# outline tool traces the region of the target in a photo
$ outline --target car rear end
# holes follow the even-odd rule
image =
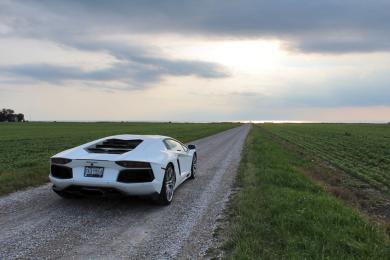
[[[67,153],[61,153],[51,158],[51,166],[49,178],[53,185],[53,189],[57,192],[87,195],[108,195],[113,194],[136,195],[152,195],[160,192],[164,173],[160,163],[142,160],[129,160],[130,156],[128,154],[132,149],[126,149],[126,142],[121,142],[120,139],[108,139],[81,148]],[[70,158],[63,157],[68,154]]]

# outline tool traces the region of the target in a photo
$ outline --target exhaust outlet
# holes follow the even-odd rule
[[[104,191],[103,191],[99,189],[83,188],[81,191],[82,194],[86,196],[100,197],[104,196]]]

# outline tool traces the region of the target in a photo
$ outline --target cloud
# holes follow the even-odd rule
[[[101,40],[102,37],[108,39],[114,34],[133,35],[139,33],[145,34],[166,33],[185,35],[202,35],[206,37],[251,38],[276,38],[283,41],[289,50],[304,52],[335,53],[390,51],[390,2],[382,0],[369,1],[355,0],[338,1],[334,0],[299,0],[277,1],[242,0],[241,1],[179,0],[154,1],[150,0],[136,1],[106,1],[100,0],[92,1],[56,0],[29,0],[17,1],[5,0],[0,3],[0,37],[20,37],[49,40],[63,46],[84,50],[106,52],[123,62],[114,65],[110,68],[87,72],[77,68],[46,64],[26,64],[2,69],[8,73],[45,81],[88,80],[111,80],[118,79],[129,84],[140,85],[158,81],[165,76],[182,76],[193,75],[206,78],[220,78],[229,76],[227,69],[218,64],[187,60],[172,60],[162,56],[158,51],[150,50],[151,46],[141,46],[135,41],[132,45],[116,41]]]
[[[336,54],[359,53],[384,52],[390,52],[390,36],[386,33],[382,35],[372,35],[372,33],[365,36],[362,35],[363,33],[353,35],[331,36],[327,35],[315,36],[311,38],[308,38],[303,41],[299,41],[291,43],[287,46],[290,50],[303,52],[308,53],[317,53]]]
[[[209,37],[250,38],[276,38],[284,40],[293,49],[305,52],[342,53],[357,52],[390,51],[390,2],[386,0],[346,0],[342,1],[336,0],[277,0],[273,1],[259,0],[243,0],[239,1],[227,0],[212,1],[208,0],[177,0],[155,1],[150,0],[136,1],[105,1],[101,0],[91,1],[57,0],[34,0],[30,1],[5,1],[1,9],[6,21],[3,26],[10,34],[14,33],[39,37],[50,37],[58,39],[72,38],[114,33],[174,33],[184,35],[203,35]]]
[[[390,79],[389,75],[383,75],[375,73],[368,78],[358,80],[337,78],[333,79],[332,83],[326,82],[319,85],[297,85],[290,89],[275,95],[266,95],[254,92],[232,92],[231,95],[242,101],[247,108],[260,107],[283,107],[287,109],[295,107],[300,108],[342,107],[361,107],[384,106],[390,106],[390,94],[389,96],[390,87],[388,83]]]
[[[388,95],[389,87],[384,84],[373,86],[367,91],[367,85],[362,85],[360,86],[355,84],[351,86],[339,86],[330,90],[324,94],[315,94],[315,92],[308,92],[307,94],[293,95],[289,95],[278,97],[279,100],[282,100],[283,104],[290,107],[335,107],[358,106],[390,106],[390,96]]]
[[[193,60],[182,60],[166,58],[157,50],[151,47],[134,43],[111,41],[104,41],[97,39],[103,35],[109,35],[122,25],[115,23],[115,15],[107,11],[109,22],[103,25],[104,15],[100,15],[100,12],[93,13],[80,4],[73,2],[59,2],[5,1],[0,4],[0,27],[8,29],[0,31],[0,37],[13,39],[16,35],[17,39],[40,39],[53,42],[65,48],[76,50],[108,53],[119,61],[106,68],[89,71],[73,66],[43,63],[31,64],[31,63],[1,67],[1,74],[8,76],[15,75],[35,80],[61,84],[66,81],[72,80],[93,81],[118,81],[127,85],[129,89],[145,87],[157,82],[165,76],[194,76],[204,78],[219,78],[228,77],[229,73],[225,67],[216,63]],[[106,4],[100,3],[102,8]]]
[[[210,0],[120,1],[31,0],[3,0],[0,4],[0,37],[44,39],[64,47],[70,47],[74,49],[108,53],[119,61],[107,68],[92,70],[84,70],[73,66],[46,64],[25,64],[2,67],[1,73],[59,84],[70,80],[111,82],[119,81],[130,88],[140,88],[157,82],[166,76],[194,76],[204,78],[222,78],[231,76],[226,68],[218,64],[193,60],[177,60],[166,57],[150,46],[141,45],[136,39],[125,43],[118,40],[111,39],[111,35],[164,34],[177,34],[183,36],[198,36],[208,38],[218,38],[241,39],[255,38],[278,39],[284,42],[286,47],[292,51],[339,54],[355,52],[367,52],[390,51],[390,2],[386,0],[343,0],[284,0],[267,1],[263,0]],[[390,104],[385,91],[389,88],[382,82],[390,82],[387,78],[380,82],[365,81],[361,86],[356,86],[356,80],[344,85],[329,86],[329,91],[322,96],[313,91],[316,95],[311,96],[294,93],[290,96],[275,98],[272,102],[282,102],[294,104],[328,105],[347,104]],[[367,86],[375,86],[373,91],[367,94]]]
[[[65,81],[76,80],[96,82],[104,82],[114,81],[126,84],[125,89],[133,89],[147,86],[151,83],[158,81],[164,76],[172,75],[177,76],[185,76],[192,75],[205,78],[212,78],[227,77],[226,71],[225,73],[216,65],[211,63],[195,61],[173,61],[161,59],[149,58],[140,58],[134,62],[124,62],[115,64],[108,68],[87,71],[76,67],[47,64],[27,64],[7,66],[0,68],[3,74],[21,77],[58,84],[64,83]]]

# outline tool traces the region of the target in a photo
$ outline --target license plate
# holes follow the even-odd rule
[[[103,175],[104,167],[98,167],[86,166],[84,172],[84,176],[87,177],[103,177]]]

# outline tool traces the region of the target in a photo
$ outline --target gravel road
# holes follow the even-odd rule
[[[249,129],[249,125],[244,125],[191,143],[197,144],[199,168],[196,180],[188,180],[177,189],[172,204],[166,207],[156,205],[145,199],[133,198],[87,198],[76,200],[68,200],[62,199],[52,192],[49,184],[14,193],[0,198],[0,259],[28,258],[33,259],[86,259],[102,258],[107,259],[170,259],[174,258],[187,259],[202,258],[206,250],[213,242],[213,232],[217,219],[226,203],[239,161],[244,141]]]

